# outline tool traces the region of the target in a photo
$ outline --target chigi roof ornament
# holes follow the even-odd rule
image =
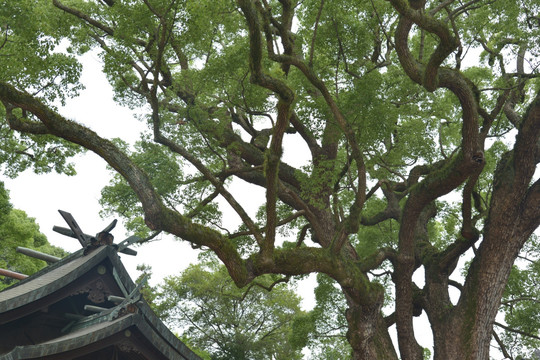
[[[137,255],[136,251],[127,247],[131,244],[142,241],[140,237],[135,236],[131,236],[116,245],[113,242],[114,236],[110,233],[115,227],[117,223],[116,219],[111,222],[107,227],[93,236],[83,233],[81,229],[75,220],[71,213],[66,212],[62,210],[58,210],[68,225],[69,229],[63,227],[55,226],[54,225],[53,230],[63,235],[78,239],[81,245],[84,249],[84,255],[86,255],[93,250],[104,245],[111,245],[115,247],[117,251],[128,255]]]

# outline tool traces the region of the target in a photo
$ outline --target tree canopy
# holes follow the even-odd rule
[[[150,237],[161,230],[212,252],[221,260],[237,287],[245,287],[266,274],[288,278],[317,272],[336,287],[342,297],[337,309],[354,359],[423,359],[424,353],[413,325],[415,317],[426,314],[432,329],[434,359],[488,359],[492,341],[509,359],[538,347],[538,294],[533,290],[538,278],[537,238],[533,235],[540,222],[540,181],[535,173],[540,157],[540,55],[540,4],[535,0],[515,2],[499,0],[372,0],[368,1],[282,0],[148,0],[140,1],[118,0],[22,0],[5,4],[0,13],[0,97],[3,107],[1,158],[9,175],[31,166],[38,171],[72,172],[68,157],[83,148],[97,153],[118,173],[102,194],[106,210],[125,216],[131,227]],[[56,106],[81,88],[77,56],[92,49],[98,52],[118,104],[143,108],[148,129],[134,147],[119,140],[111,141],[56,112]],[[231,185],[245,183],[261,189],[265,199],[256,215],[245,210],[245,204],[254,198]],[[238,229],[221,222],[221,211],[235,211],[242,224]],[[388,328],[396,326],[398,343],[393,345]],[[494,321],[500,310],[507,315],[505,324]],[[413,281],[413,273],[423,275],[424,282]],[[227,210],[216,205],[221,199],[228,204]]]

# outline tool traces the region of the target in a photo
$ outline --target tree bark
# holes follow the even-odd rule
[[[383,299],[383,291],[379,292],[379,297],[375,296],[372,303],[361,305],[354,301],[352,297],[348,295],[348,290],[344,289],[349,307],[346,312],[346,317],[348,324],[347,338],[353,350],[353,360],[370,360],[374,359],[389,360],[397,360],[398,358],[388,331],[387,325],[382,316],[381,310]]]

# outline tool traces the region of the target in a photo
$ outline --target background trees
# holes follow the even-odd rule
[[[30,275],[36,272],[48,264],[44,261],[24,256],[16,252],[17,247],[24,247],[37,250],[54,256],[61,257],[66,255],[65,251],[57,247],[50,245],[45,236],[39,230],[39,226],[35,223],[35,219],[29,218],[24,211],[17,209],[13,209],[9,201],[9,195],[2,182],[0,182],[0,268],[25,274]],[[3,276],[0,280],[0,290],[16,282],[16,280]]]
[[[297,276],[315,272],[327,275],[341,292],[345,303],[346,337],[357,359],[420,359],[424,355],[413,328],[414,318],[425,312],[432,327],[435,359],[487,359],[492,339],[513,357],[504,340],[493,336],[493,325],[513,266],[526,266],[517,260],[540,221],[540,183],[535,173],[539,159],[540,105],[537,76],[539,23],[537,2],[392,0],[386,1],[202,1],[160,0],[139,2],[123,1],[54,1],[48,3],[25,0],[10,5],[2,15],[4,41],[0,50],[6,72],[0,75],[0,95],[13,145],[6,150],[15,153],[20,161],[63,159],[78,149],[72,142],[101,156],[119,174],[103,194],[109,210],[127,216],[133,229],[168,232],[216,254],[237,286],[246,286],[265,274]],[[146,105],[148,130],[135,147],[108,140],[55,112],[51,101],[77,92],[75,57],[51,51],[62,39],[72,55],[98,47],[117,101],[128,106]],[[260,187],[266,198],[256,215],[244,210],[245,194],[232,192],[234,180]],[[243,223],[239,229],[222,224],[216,199],[223,199]],[[394,349],[387,328],[397,325],[398,349]],[[454,275],[463,256],[471,258],[461,277]],[[424,274],[424,283],[413,281],[413,273]],[[295,161],[299,152],[306,153],[306,162]],[[460,292],[451,299],[449,287]]]
[[[159,288],[156,300],[158,304],[157,311],[168,324],[181,330],[190,343],[210,354],[212,359],[302,359],[301,346],[296,347],[288,340],[292,335],[293,320],[301,314],[298,296],[286,287],[278,285],[271,289],[272,279],[268,277],[258,280],[257,284],[243,289],[237,288],[224,267],[211,263],[191,265],[179,276],[168,277]]]

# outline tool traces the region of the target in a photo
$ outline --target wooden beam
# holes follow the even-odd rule
[[[96,312],[97,313],[105,311],[110,310],[110,309],[97,306],[91,305],[85,305],[84,308],[84,310],[92,312]]]
[[[115,296],[116,295],[111,295],[109,296],[108,297],[108,301],[109,301],[113,302],[117,304],[122,303],[125,299],[125,297]]]
[[[20,280],[22,280],[28,277],[28,275],[23,274],[19,273],[4,269],[0,269],[0,275]]]
[[[49,263],[53,263],[57,262],[61,260],[61,258],[51,255],[44,253],[31,249],[23,247],[18,247],[17,246],[16,251],[27,256],[45,261]]]

